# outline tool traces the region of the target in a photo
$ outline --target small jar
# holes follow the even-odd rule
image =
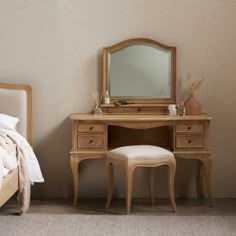
[[[178,115],[181,116],[185,116],[185,109],[184,102],[179,102],[178,109]]]
[[[98,106],[95,106],[94,110],[94,114],[97,115],[98,115],[102,114],[102,108]]]
[[[177,115],[176,105],[175,104],[171,104],[168,106],[169,114],[170,115]]]

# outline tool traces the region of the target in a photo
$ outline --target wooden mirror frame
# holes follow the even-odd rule
[[[103,48],[103,94],[105,94],[109,87],[108,68],[108,54],[131,45],[144,44],[148,44],[156,46],[167,51],[171,51],[171,97],[169,98],[132,98],[120,97],[112,98],[111,96],[110,101],[111,105],[113,104],[115,100],[125,100],[128,102],[141,105],[141,104],[145,104],[146,107],[149,104],[153,105],[155,104],[159,105],[164,104],[162,105],[167,104],[176,103],[176,47],[170,46],[168,46],[148,38],[134,38],[126,40],[125,40],[114,45],[106,47]]]

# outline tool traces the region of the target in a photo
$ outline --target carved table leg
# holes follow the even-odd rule
[[[210,158],[202,158],[201,160],[204,166],[205,175],[205,179],[206,189],[210,203],[211,206],[214,206],[214,200],[212,192],[211,183],[211,179],[212,163],[212,159]]]
[[[202,198],[206,197],[205,196],[204,185],[205,177],[204,166],[202,162],[200,161],[198,161],[198,170],[196,182],[197,184],[196,188],[197,186],[197,194],[199,199]]]
[[[70,160],[71,167],[73,176],[74,186],[74,196],[73,205],[77,205],[78,196],[79,184],[79,165],[80,161],[78,156],[76,155],[71,155]]]

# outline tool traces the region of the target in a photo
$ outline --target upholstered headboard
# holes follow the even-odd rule
[[[30,85],[14,84],[12,84],[0,83],[0,113],[2,113],[13,116],[17,117],[21,120],[20,121],[17,127],[18,132],[27,139],[30,144],[32,145],[32,90]]]

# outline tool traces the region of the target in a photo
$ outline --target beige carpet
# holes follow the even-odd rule
[[[210,235],[219,236],[223,235],[225,236],[236,235],[236,216],[138,216],[134,216],[94,215],[59,215],[27,214],[23,216],[0,216],[0,235],[6,236],[22,235],[26,236],[29,235],[33,236],[56,235],[78,235],[82,236],[97,235],[146,235],[144,236],[153,235],[182,235],[180,236],[200,235],[205,236]]]
[[[177,213],[172,213],[170,204],[168,200],[157,200],[156,206],[151,206],[149,200],[132,200],[131,215],[127,216],[125,208],[125,200],[113,199],[111,207],[107,212],[104,208],[105,199],[80,199],[80,204],[75,207],[71,204],[73,200],[62,200],[50,199],[48,200],[35,200],[31,201],[31,207],[27,214],[20,216],[16,216],[12,214],[18,205],[15,201],[10,201],[0,209],[0,236],[31,236],[76,235],[83,236],[110,235],[114,236],[119,235],[127,236],[132,235],[137,236],[142,235],[146,236],[153,235],[169,236],[174,235],[185,236],[223,236],[227,236],[236,235],[236,199],[216,199],[216,207],[209,207],[206,201],[192,200],[177,200]]]

